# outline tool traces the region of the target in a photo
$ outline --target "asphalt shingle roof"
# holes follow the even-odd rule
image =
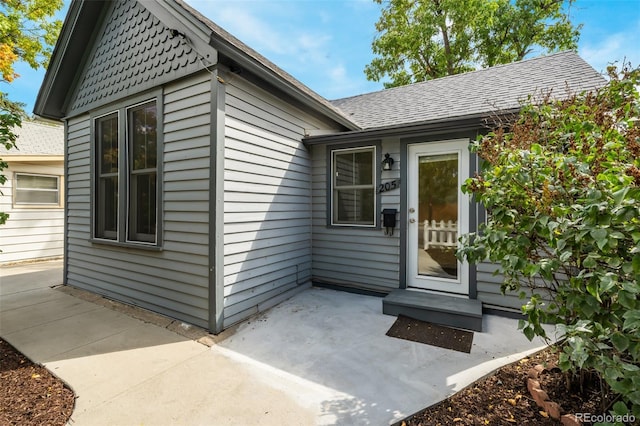
[[[546,93],[551,90],[553,96],[560,97],[565,96],[568,88],[572,93],[596,88],[605,84],[606,80],[588,64],[574,52],[566,51],[550,55],[452,76],[445,77],[414,84],[332,101],[344,114],[364,129],[368,129],[417,124],[428,121],[433,121],[515,109],[532,94]]]
[[[0,144],[0,156],[5,155],[64,155],[64,130],[62,126],[58,125],[40,122],[23,120],[22,127],[15,127],[13,130],[17,137],[16,145],[17,149],[6,150],[4,146]]]

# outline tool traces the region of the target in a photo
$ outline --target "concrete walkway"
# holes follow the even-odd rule
[[[384,336],[396,318],[381,314],[381,299],[315,288],[305,291],[267,312],[213,339],[198,330],[164,317],[128,307],[64,287],[50,288],[62,282],[61,262],[50,262],[25,266],[0,268],[0,335],[36,362],[43,364],[69,384],[78,395],[72,425],[290,425],[379,425],[392,423],[444,398],[504,364],[511,362],[540,347],[542,342],[529,343],[516,329],[516,320],[485,315],[483,333],[475,333],[472,351],[466,354]]]

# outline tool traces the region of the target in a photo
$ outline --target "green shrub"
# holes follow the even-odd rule
[[[477,140],[471,147],[483,161],[480,173],[466,181],[463,189],[486,207],[488,218],[477,233],[464,236],[457,256],[472,263],[488,260],[500,265],[499,273],[504,274],[503,292],[514,291],[529,299],[522,309],[527,318],[520,325],[526,337],[546,336],[542,323],[555,324],[560,348],[560,367],[565,371],[589,370],[597,372],[619,399],[614,407],[617,414],[629,410],[640,419],[640,135],[640,69],[626,66],[620,71],[613,67],[609,68],[609,82],[598,91],[571,95],[562,100],[553,100],[550,94],[525,106],[507,129],[498,129]]]

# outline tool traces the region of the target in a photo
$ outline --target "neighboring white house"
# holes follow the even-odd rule
[[[63,256],[64,216],[64,128],[60,125],[42,121],[32,121],[24,120],[22,126],[14,129],[18,137],[16,143],[17,148],[6,150],[4,146],[0,146],[0,159],[8,164],[8,168],[0,172],[8,178],[4,185],[0,185],[0,211],[10,215],[6,223],[0,226],[0,266],[16,262],[59,258]]]

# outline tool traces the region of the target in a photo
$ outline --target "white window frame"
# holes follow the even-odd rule
[[[377,173],[377,145],[366,145],[357,147],[338,149],[331,149],[330,154],[330,166],[331,176],[330,195],[331,204],[330,213],[331,217],[330,222],[331,226],[342,227],[377,228],[377,208],[378,198],[376,193]],[[336,209],[338,205],[337,195],[338,189],[336,183],[337,172],[335,159],[336,155],[361,152],[365,152],[369,150],[372,154],[372,177],[371,184],[363,185],[342,186],[340,189],[371,189],[373,198],[372,213],[373,218],[372,223],[338,222],[337,219]]]
[[[54,207],[61,207],[62,196],[61,191],[61,181],[60,176],[47,174],[23,172],[14,172],[13,197],[13,206],[20,208]],[[18,176],[27,176],[51,178],[56,179],[56,189],[42,188],[19,188],[18,183]],[[55,192],[57,195],[57,201],[52,203],[42,202],[18,202],[18,191],[28,191],[51,192]]]

